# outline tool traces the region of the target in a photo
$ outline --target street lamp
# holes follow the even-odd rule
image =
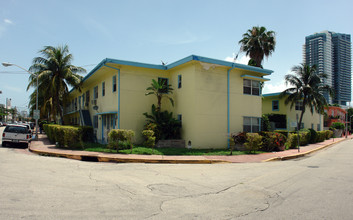
[[[5,67],[14,66],[15,66],[19,68],[36,77],[36,114],[34,114],[36,123],[36,131],[35,140],[38,140],[38,123],[39,115],[35,115],[38,114],[38,75],[35,74],[20,66],[15,64],[9,63],[5,63],[5,62],[1,64]]]

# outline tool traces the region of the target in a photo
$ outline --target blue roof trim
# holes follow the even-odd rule
[[[73,114],[79,112],[78,110],[73,110],[75,111],[68,112],[63,115],[66,115]]]
[[[115,111],[111,111],[107,112],[97,113],[94,115],[99,115],[112,114],[116,114],[119,112]]]
[[[204,57],[195,55],[191,55],[187,57],[186,57],[175,62],[165,66],[163,65],[148,64],[144,63],[130,61],[111,59],[112,58],[107,58],[103,60],[92,70],[82,79],[82,83],[86,80],[102,67],[108,63],[133,66],[145,68],[157,69],[162,70],[168,70],[183,64],[194,60],[197,61],[214,64],[225,66],[233,68],[237,68],[252,71],[261,73],[267,75],[271,75],[272,71],[273,70],[264,69],[257,67],[250,66],[242,64],[220,60]],[[74,89],[74,88],[70,90],[70,94]]]
[[[282,93],[280,92],[276,93],[272,93],[264,94],[261,96],[266,97],[278,96]]]
[[[241,75],[242,78],[251,78],[258,79],[264,81],[270,81],[270,79],[256,76],[248,75]]]

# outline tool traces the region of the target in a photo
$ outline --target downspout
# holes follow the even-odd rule
[[[105,63],[103,66],[114,69],[118,71],[118,118],[117,116],[118,124],[118,129],[120,129],[120,69],[106,65]]]
[[[230,71],[235,68],[233,64],[232,63],[232,67],[227,71],[227,135],[228,133],[227,138],[227,147],[229,150],[230,146],[230,138],[229,140],[230,136]]]

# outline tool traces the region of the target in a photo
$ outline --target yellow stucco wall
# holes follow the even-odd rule
[[[186,142],[191,141],[193,148],[222,148],[227,147],[227,71],[231,68],[219,65],[204,63],[197,61],[191,61],[168,70],[150,69],[148,68],[108,63],[109,66],[120,69],[120,128],[134,130],[136,134],[135,143],[140,143],[143,141],[141,133],[146,120],[142,114],[145,112],[151,113],[151,104],[157,104],[157,99],[153,95],[145,96],[146,88],[150,86],[152,79],[156,79],[160,77],[168,78],[171,85],[174,90],[171,96],[174,100],[175,104],[174,108],[166,98],[162,103],[162,110],[172,111],[175,118],[180,114],[182,115],[182,127],[181,131],[182,137]],[[261,117],[262,112],[261,103],[261,96],[243,95],[243,80],[242,75],[252,75],[260,77],[264,74],[235,68],[230,71],[230,133],[235,133],[243,130],[243,117]],[[71,93],[71,99],[84,94],[88,89],[90,92],[90,100],[93,100],[93,88],[98,85],[98,93],[97,106],[99,106],[98,112],[92,109],[93,105],[89,103],[88,109],[92,117],[93,124],[93,115],[104,112],[118,112],[118,84],[116,92],[112,93],[112,79],[115,74],[118,82],[118,70],[103,66],[100,68],[84,82],[81,94],[76,90]],[[98,129],[95,130],[99,141],[102,136],[102,119],[98,120]],[[178,76],[182,75],[182,88],[178,88]],[[102,98],[102,82],[105,82],[105,96]],[[118,123],[116,120],[116,129]]]
[[[301,111],[297,110],[295,110],[295,104],[292,109],[290,108],[291,104],[285,105],[285,98],[284,96],[281,100],[278,96],[271,96],[267,97],[263,97],[262,108],[263,114],[283,114],[287,115],[287,130],[291,131],[295,130],[296,118],[297,113],[299,118],[300,117]],[[319,126],[321,131],[323,130],[323,115],[319,114],[318,113],[314,111],[312,115],[309,108],[306,108],[305,113],[304,112],[302,123],[304,123],[304,128],[312,128],[312,123],[315,130],[318,130],[318,126]],[[272,101],[274,100],[279,100],[279,111],[273,111],[272,108]]]

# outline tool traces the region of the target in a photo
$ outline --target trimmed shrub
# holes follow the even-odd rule
[[[83,142],[93,138],[93,128],[88,126],[84,127],[66,126],[59,125],[55,124],[44,124],[43,127],[44,130],[47,135],[49,140],[53,143],[58,143],[60,147],[66,147],[70,148],[83,147]]]
[[[125,149],[129,148],[126,146],[130,146],[132,152],[133,145],[132,144],[132,140],[135,135],[134,131],[130,130],[122,129],[114,129],[110,131],[108,135],[109,139],[108,147],[116,150],[119,151],[119,149]]]
[[[262,136],[257,133],[247,133],[246,136],[246,143],[244,145],[245,147],[250,153],[259,150],[262,144]]]
[[[300,145],[303,146],[304,146],[310,143],[311,135],[310,131],[308,130],[301,130],[300,132],[299,130],[300,140]]]
[[[261,148],[262,150],[270,152],[276,150],[276,151],[283,150],[284,150],[284,144],[286,143],[286,139],[287,139],[285,135],[275,132],[260,132],[260,135],[263,136],[263,140],[262,138],[263,143]]]
[[[325,141],[326,137],[326,131],[318,131],[317,134],[318,134],[317,138],[317,142],[321,142]]]
[[[326,130],[325,133],[325,138],[328,139],[332,138],[334,133],[332,130]]]
[[[317,137],[318,136],[317,132],[313,129],[308,129],[310,132],[310,139],[309,143],[311,144],[316,143]]]
[[[295,149],[299,146],[297,146],[298,144],[298,135],[294,133],[289,133],[288,135],[287,142],[285,144],[286,149]]]
[[[149,147],[153,147],[155,146],[155,142],[156,138],[154,135],[154,131],[152,130],[143,130],[142,133],[142,135],[144,138],[145,139],[143,144],[145,145],[143,146]]]

